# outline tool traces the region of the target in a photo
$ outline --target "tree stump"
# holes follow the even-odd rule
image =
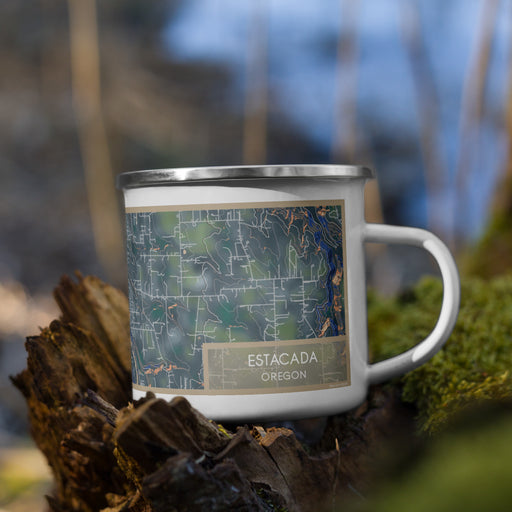
[[[288,423],[284,426],[254,425],[219,425],[200,414],[181,396],[169,402],[151,396],[131,402],[130,348],[128,302],[124,294],[95,278],[78,275],[76,281],[64,276],[53,294],[63,314],[38,335],[27,338],[27,368],[11,379],[27,400],[32,437],[47,459],[54,476],[54,491],[47,497],[50,510],[55,512],[84,511],[262,511],[279,510],[308,511],[335,510],[344,502],[365,493],[377,471],[383,451],[391,451],[395,432],[411,432],[413,413],[401,403],[394,388],[378,388],[371,391],[369,400],[355,411],[328,418]],[[308,429],[315,433],[307,438]]]

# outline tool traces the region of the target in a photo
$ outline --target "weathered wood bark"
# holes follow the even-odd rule
[[[181,396],[169,403],[151,396],[131,403],[128,305],[125,295],[95,278],[78,276],[78,283],[64,276],[54,293],[63,315],[38,335],[27,339],[28,367],[12,379],[28,401],[32,437],[48,460],[55,478],[54,493],[47,498],[51,511],[261,511],[285,509],[297,511],[332,509],[345,496],[364,491],[378,456],[377,446],[386,438],[388,448],[390,435],[401,425],[410,426],[411,416],[391,391],[373,390],[371,399],[356,411],[307,424],[321,429],[326,426],[320,439],[308,446],[301,444],[293,430],[281,427],[247,426],[228,426],[228,430],[202,416]],[[291,425],[300,428],[300,422]]]

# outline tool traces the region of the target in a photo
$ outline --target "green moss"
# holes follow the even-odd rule
[[[378,489],[365,501],[349,508],[354,512],[390,512],[414,510],[416,512],[449,512],[461,510],[465,512],[474,512],[487,510],[498,511],[510,509],[512,472],[512,417],[509,412],[505,414],[485,409],[480,413],[486,415],[487,421],[475,423],[474,419],[470,419],[465,426],[457,425],[456,429],[445,432],[434,440],[420,459],[400,475],[395,475],[380,484]]]
[[[512,367],[512,275],[487,280],[469,279],[462,282],[460,313],[454,331],[443,349],[424,365],[400,378],[403,388],[403,399],[416,405],[419,412],[419,425],[421,430],[431,433],[438,431],[454,415],[477,402],[512,398],[512,377],[509,372]],[[434,326],[438,316],[442,297],[442,285],[436,278],[425,278],[411,291],[397,298],[382,299],[370,294],[369,301],[369,332],[372,361],[381,360],[403,351],[418,343],[427,336]]]

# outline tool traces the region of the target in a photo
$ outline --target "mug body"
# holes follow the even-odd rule
[[[167,400],[181,394],[206,416],[220,421],[294,419],[332,414],[355,407],[364,400],[367,390],[367,341],[366,292],[362,235],[364,220],[363,194],[365,181],[373,176],[367,168],[352,166],[265,166],[257,167],[223,167],[139,171],[121,174],[118,182],[125,196],[133,388],[134,399],[144,396],[148,390]]]

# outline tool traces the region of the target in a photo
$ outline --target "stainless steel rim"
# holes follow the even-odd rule
[[[225,180],[242,180],[302,178],[355,178],[370,179],[375,177],[374,172],[367,167],[351,165],[329,165],[275,165],[253,166],[225,166],[178,168],[131,171],[120,174],[117,178],[117,187],[122,189],[129,188],[170,185],[191,182],[203,182]]]

